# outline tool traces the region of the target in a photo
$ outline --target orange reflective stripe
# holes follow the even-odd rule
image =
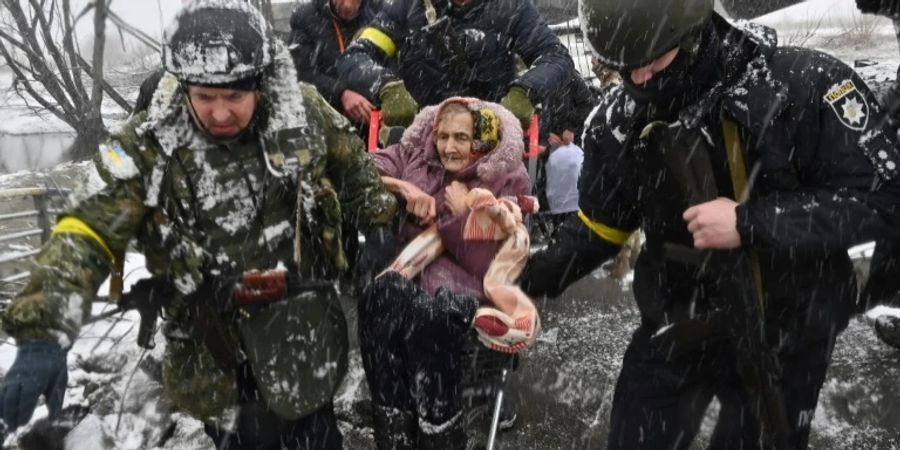
[[[338,42],[339,48],[340,53],[343,54],[345,50],[345,41],[340,26],[337,22],[336,19],[332,19],[332,23],[335,31]]]

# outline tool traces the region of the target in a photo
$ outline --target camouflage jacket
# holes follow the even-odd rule
[[[395,198],[385,191],[374,167],[348,122],[309,85],[298,84],[289,54],[283,51],[265,82],[252,136],[227,145],[212,142],[191,123],[183,91],[172,76],[162,78],[149,110],[134,117],[100,149],[97,167],[108,185],[61,216],[53,234],[36,259],[31,279],[3,318],[3,328],[16,339],[55,339],[68,348],[76,337],[100,283],[107,277],[114,262],[132,241],[145,255],[149,271],[172,278],[179,294],[168,309],[163,330],[167,342],[164,380],[175,403],[197,418],[226,427],[237,398],[233,370],[197,336],[215,329],[233,364],[249,360],[264,398],[272,409],[289,419],[299,417],[329,401],[346,368],[346,326],[335,295],[306,293],[272,305],[256,315],[234,322],[180,301],[202,286],[205,277],[280,267],[298,267],[302,278],[332,280],[346,265],[340,234],[342,220],[352,222],[362,230],[388,224],[396,211]],[[200,321],[214,322],[213,328],[195,325]]]

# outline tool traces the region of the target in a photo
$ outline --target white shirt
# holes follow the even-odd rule
[[[546,197],[549,204],[549,210],[551,214],[556,214],[577,211],[579,198],[577,184],[584,157],[583,150],[573,143],[552,149],[545,167],[546,173]]]

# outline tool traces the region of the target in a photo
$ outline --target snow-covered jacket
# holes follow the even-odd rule
[[[338,72],[341,79],[356,92],[364,93],[370,100],[377,102],[379,91],[386,82],[402,79],[409,91],[420,105],[434,105],[454,95],[475,97],[490,101],[500,101],[512,83],[526,88],[534,105],[547,97],[560,81],[567,79],[574,69],[571,57],[529,0],[473,0],[464,7],[453,6],[451,0],[428,0],[436,9],[437,19],[434,24],[428,25],[425,12],[425,0],[396,0],[386,5],[374,20],[349,47],[338,63]],[[529,69],[517,78],[515,56],[519,55]],[[396,72],[389,67],[389,61],[395,57],[398,65]]]
[[[237,410],[236,365],[249,362],[265,404],[284,419],[295,420],[329,403],[347,368],[346,323],[335,295],[307,291],[235,318],[220,312],[231,296],[185,300],[195,292],[203,292],[213,276],[221,280],[255,269],[295,268],[303,280],[334,280],[346,264],[341,243],[341,221],[350,221],[363,229],[389,225],[397,207],[394,197],[386,192],[362,144],[345,118],[332,109],[311,85],[299,85],[289,53],[283,48],[261,83],[266,104],[259,107],[252,130],[236,142],[223,144],[211,140],[192,123],[181,84],[170,74],[162,78],[148,110],[133,117],[99,149],[97,168],[107,183],[102,189],[61,215],[52,236],[37,257],[30,280],[3,317],[3,330],[18,339],[52,339],[69,348],[89,312],[97,289],[132,241],[145,256],[150,273],[171,279],[177,294],[166,310],[162,333],[166,339],[163,381],[167,394],[180,409],[207,423],[229,428]]]
[[[346,84],[338,79],[336,65],[338,59],[362,27],[372,21],[381,7],[381,0],[362,0],[357,17],[350,21],[345,21],[333,13],[330,4],[332,0],[305,0],[300,2],[292,14],[290,20],[291,30],[289,40],[289,48],[293,57],[298,75],[300,80],[313,84],[335,109],[342,111],[341,95],[347,88]]]
[[[455,216],[444,207],[444,189],[454,181],[463,182],[469,189],[485,188],[498,197],[530,194],[529,179],[522,160],[523,146],[521,126],[512,114],[500,105],[485,102],[499,117],[501,124],[501,140],[494,149],[463,170],[452,174],[445,171],[438,156],[435,144],[434,123],[439,106],[427,107],[418,114],[412,124],[404,133],[400,142],[374,154],[376,168],[381,174],[409,182],[435,198],[438,215],[438,230],[446,252],[425,268],[417,282],[429,293],[434,294],[438,287],[444,286],[456,293],[465,293],[484,300],[483,278],[502,242],[493,240],[475,241],[463,239],[463,232],[469,212]],[[398,242],[398,251],[425,229],[417,221],[415,216],[409,215],[402,220]]]
[[[622,87],[609,93],[587,121],[584,142],[585,159],[580,181],[580,217],[562,228],[558,243],[533,259],[523,278],[530,293],[557,292],[614,255],[632,232],[640,227],[647,237],[635,269],[634,290],[644,325],[652,329],[707,314],[719,298],[734,301],[734,293],[721,291],[733,277],[748,276],[714,267],[705,269],[685,261],[683,249],[693,250],[693,239],[681,214],[693,203],[672,162],[707,156],[713,172],[692,174],[698,186],[710,186],[721,196],[735,198],[727,162],[722,116],[735,123],[751,188],[749,199],[736,208],[737,227],[743,247],[758,252],[769,323],[765,326],[775,344],[792,349],[832,336],[846,326],[856,295],[855,275],[846,250],[853,245],[895,234],[900,226],[900,160],[882,120],[883,114],[871,92],[853,70],[831,56],[801,48],[777,47],[773,30],[749,24],[738,29],[714,15],[715,32],[722,43],[712,86],[699,98],[676,113],[674,119],[658,121],[647,104],[638,102]]]

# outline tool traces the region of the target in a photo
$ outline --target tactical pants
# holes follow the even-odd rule
[[[266,406],[261,397],[249,366],[246,362],[238,370],[239,403],[240,409],[237,419],[237,429],[232,433],[208,424],[204,424],[204,431],[213,441],[217,450],[279,450],[283,448],[290,450],[339,450],[343,448],[343,438],[338,428],[333,409],[333,405],[329,404],[309,415],[297,420],[285,420],[275,414]]]
[[[362,359],[374,404],[416,413],[419,418],[433,424],[441,424],[455,417],[462,409],[462,390],[464,366],[464,348],[468,340],[472,318],[478,305],[478,300],[470,296],[453,294],[442,287],[433,297],[413,283],[394,272],[385,275],[376,280],[366,289],[359,303],[359,337]]]
[[[689,447],[703,419],[705,412],[713,397],[717,398],[721,406],[718,419],[709,444],[709,449],[761,449],[758,423],[750,407],[747,392],[735,368],[737,352],[727,340],[709,342],[705,347],[669,361],[666,353],[651,343],[650,338],[655,331],[642,326],[634,334],[626,352],[613,399],[608,449],[685,449]],[[788,438],[790,448],[803,449],[807,447],[810,428],[820,389],[823,384],[834,343],[834,339],[823,339],[792,353],[778,355],[784,371],[781,383],[790,431]]]

